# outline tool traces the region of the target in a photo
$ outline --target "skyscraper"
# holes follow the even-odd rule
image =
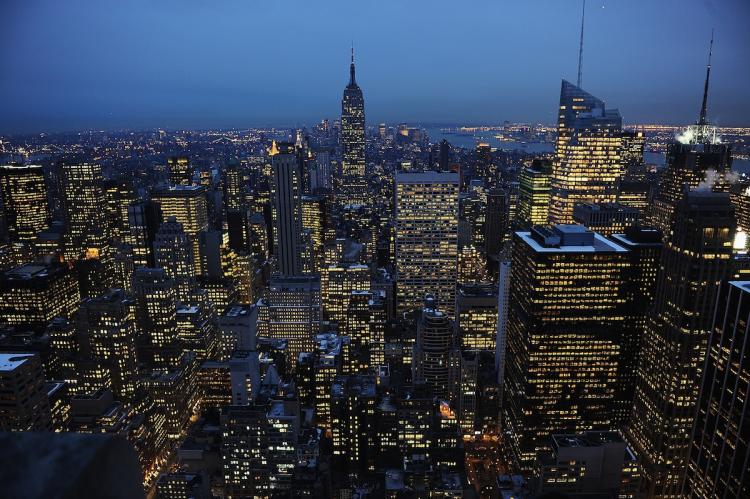
[[[525,471],[530,471],[539,452],[550,449],[549,433],[574,431],[582,428],[609,430],[615,427],[618,390],[618,368],[629,303],[626,283],[629,265],[628,250],[578,225],[557,225],[550,228],[536,227],[530,232],[515,232],[513,244],[510,287],[511,295],[506,342],[503,413],[503,430],[509,433],[506,439],[507,453],[513,465]]]
[[[154,246],[155,263],[156,267],[164,269],[167,275],[174,280],[177,286],[177,300],[186,303],[190,301],[191,294],[195,288],[195,266],[193,260],[192,246],[181,224],[177,222],[175,217],[169,217],[160,227],[155,237]]]
[[[643,491],[650,497],[674,497],[680,493],[681,478],[686,462],[700,382],[716,298],[721,281],[730,275],[732,244],[735,228],[734,212],[728,194],[693,191],[680,200],[668,239],[662,252],[653,310],[647,322],[642,343],[632,416],[626,434],[643,467]]]
[[[154,267],[153,241],[162,219],[160,204],[152,201],[130,203],[127,208],[128,224],[128,230],[125,235],[125,242],[132,247],[134,264],[137,267]]]
[[[370,269],[366,265],[341,263],[323,268],[321,272],[321,304],[324,317],[328,320],[337,323],[342,329],[345,325],[347,320],[347,310],[352,291],[368,291],[370,287]]]
[[[169,172],[170,185],[192,185],[193,171],[192,166],[188,157],[181,156],[179,157],[170,157],[167,161],[167,165]]]
[[[65,266],[56,264],[25,264],[4,272],[0,278],[0,324],[19,326],[33,330],[43,331],[55,317],[70,318],[78,306],[80,299],[78,284],[71,270]]]
[[[574,205],[581,202],[615,202],[617,198],[617,181],[624,173],[625,169],[621,159],[622,137],[622,119],[617,109],[606,109],[604,102],[563,79],[561,90],[558,121],[558,132],[551,184],[550,223],[573,223],[572,214]]]
[[[114,290],[97,298],[90,298],[82,302],[77,318],[76,328],[82,364],[94,364],[82,370],[93,375],[95,379],[84,380],[83,384],[92,384],[92,393],[102,387],[110,388],[118,399],[125,401],[130,400],[135,392],[138,373],[137,368],[135,302],[121,290]]]
[[[96,163],[81,163],[65,162],[60,166],[63,189],[64,210],[67,224],[65,255],[68,260],[75,260],[84,256],[88,258],[99,258],[102,251],[106,247],[109,234],[105,208],[105,199],[101,166]]]
[[[302,186],[293,144],[289,143],[278,143],[274,142],[269,153],[273,170],[273,199],[274,245],[279,273],[283,276],[296,276],[302,273],[301,251],[302,247]]]
[[[319,332],[320,324],[320,281],[316,278],[303,276],[272,279],[267,288],[265,295],[258,303],[258,337],[286,340],[288,346],[287,355],[290,364],[295,364],[301,352],[307,352],[312,351],[314,344],[314,335]]]
[[[549,217],[550,178],[552,173],[552,165],[549,160],[535,159],[531,165],[523,168],[519,174],[519,186],[517,220],[521,227],[529,228],[534,225],[546,225]]]
[[[162,222],[173,217],[180,223],[192,246],[195,274],[202,274],[199,233],[208,230],[208,212],[204,187],[192,185],[178,185],[169,188],[155,191],[152,196],[153,201],[159,204],[162,215]]]
[[[181,347],[178,341],[178,331],[176,319],[177,299],[176,284],[166,273],[163,269],[145,268],[138,268],[134,275],[134,291],[137,307],[136,311],[139,327],[144,332],[145,341],[143,347],[144,354],[142,359],[149,367],[160,368],[165,368],[176,365],[181,352]]]
[[[432,297],[427,297],[417,325],[417,335],[413,355],[413,379],[415,384],[424,384],[428,386],[434,396],[446,400],[454,400],[457,394],[457,387],[460,365],[460,352],[456,341],[455,328],[454,322],[443,312],[437,309],[436,304]]]
[[[503,246],[506,236],[506,232],[510,226],[510,211],[509,207],[510,197],[509,193],[500,188],[493,188],[488,193],[487,197],[486,214],[484,226],[484,243],[486,255],[494,259],[498,258]]]
[[[46,229],[50,220],[50,212],[47,200],[47,191],[42,167],[38,165],[2,165],[0,169],[0,194],[2,198],[2,207],[10,242],[29,242],[35,240],[37,233]]]
[[[344,91],[342,101],[341,128],[341,136],[343,153],[342,168],[342,177],[340,181],[338,195],[341,204],[368,204],[367,185],[365,175],[365,124],[364,101],[362,91],[356,82],[355,77],[354,52],[352,47],[350,70],[350,80]]]
[[[28,353],[0,353],[0,391],[3,395],[0,401],[0,431],[48,431],[52,430],[51,414],[45,384],[45,377],[43,367],[38,354]]]
[[[491,284],[484,285],[463,285],[459,287],[457,294],[456,313],[459,337],[462,349],[479,349],[495,352],[496,343],[498,316],[498,303],[497,288]]]
[[[697,498],[708,497],[750,497],[750,417],[747,398],[750,388],[750,342],[748,338],[747,327],[750,322],[750,281],[734,281],[723,284],[719,297],[710,337],[690,449],[690,454],[682,493],[683,497]]]
[[[420,308],[426,295],[432,294],[441,310],[452,316],[454,308],[458,246],[458,175],[453,173],[426,172],[422,173],[399,173],[395,175],[396,230],[395,243],[397,278],[398,312],[404,312]]]
[[[702,185],[716,192],[729,192],[729,185],[725,175],[731,171],[732,160],[730,144],[723,143],[718,135],[717,128],[707,122],[707,105],[711,63],[711,50],[710,48],[701,110],[696,124],[687,127],[668,148],[666,164],[656,198],[651,208],[652,223],[666,233],[670,225],[677,206],[687,190],[694,189]]]

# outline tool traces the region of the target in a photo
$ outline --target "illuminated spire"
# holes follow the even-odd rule
[[[579,54],[578,65],[577,86],[581,89],[582,79],[582,68],[583,52],[584,32],[585,8],[586,2],[583,0],[582,14],[581,23],[580,37]]]
[[[272,141],[272,145],[268,153],[269,155],[270,156],[274,156],[280,153],[279,152],[275,139]]]
[[[354,49],[353,43],[352,42],[351,50],[351,54],[350,75],[350,79],[349,86],[356,86],[355,75]]]
[[[706,125],[707,103],[708,92],[709,86],[709,82],[711,67],[711,62],[712,50],[714,38],[713,28],[710,42],[708,59],[706,75],[702,104],[698,124],[701,125]]]

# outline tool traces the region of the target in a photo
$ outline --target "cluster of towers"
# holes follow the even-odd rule
[[[2,430],[93,432],[123,435],[134,445],[147,487],[162,497],[385,496],[457,496],[472,488],[491,495],[558,492],[616,497],[742,496],[748,494],[748,390],[750,343],[746,339],[750,266],[745,247],[734,240],[749,204],[730,184],[731,148],[706,121],[708,73],[700,118],[668,147],[666,168],[656,173],[644,163],[644,132],[624,130],[619,112],[573,83],[562,81],[554,155],[526,160],[516,173],[486,144],[462,157],[470,164],[452,167],[448,142],[439,144],[437,167],[417,168],[407,161],[367,163],[367,149],[385,137],[367,138],[362,90],[356,83],[353,53],[349,81],[344,91],[338,140],[323,146],[301,131],[294,142],[274,139],[265,152],[216,165],[204,158],[171,157],[143,178],[123,180],[90,160],[0,167],[4,243],[0,295],[0,384],[10,396],[0,406]],[[398,132],[404,137],[419,135],[407,128]]]

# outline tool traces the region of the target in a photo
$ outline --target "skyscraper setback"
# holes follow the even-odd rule
[[[355,76],[354,49],[352,48],[350,71],[350,80],[344,91],[342,102],[341,125],[342,159],[342,176],[339,183],[338,198],[341,204],[367,204],[369,200],[365,175],[366,164],[365,159],[365,123],[364,100],[362,91],[356,82]]]
[[[306,97],[320,90],[300,57],[269,57],[260,72],[275,79],[280,63],[304,75],[264,94],[275,113],[262,128],[239,124],[230,129],[177,129],[181,113],[165,117],[164,128],[0,135],[0,431],[0,495],[37,499],[36,489],[60,495],[168,499],[323,498],[531,498],[563,493],[574,499],[750,498],[750,336],[750,244],[750,182],[741,174],[728,195],[733,151],[741,168],[750,152],[750,128],[717,128],[707,122],[710,56],[699,119],[683,131],[660,123],[623,125],[621,114],[582,88],[584,22],[581,18],[577,84],[562,80],[555,124],[502,121],[511,108],[500,107],[492,122],[419,122],[411,113],[436,91],[399,72],[397,95],[374,95],[367,115],[403,111],[399,121],[366,127],[363,92],[356,79],[353,49],[347,86],[328,88],[334,116],[294,127],[272,126],[295,98],[271,102],[291,89]],[[89,439],[79,432],[132,447],[141,471],[141,491],[86,478],[67,467],[95,457],[85,468],[107,478],[123,460],[55,443]],[[315,6],[284,9],[273,37],[252,39],[261,51],[272,53],[300,33],[290,21],[303,12],[314,27],[330,16]],[[463,61],[440,56],[431,83],[463,82],[453,95],[465,99],[478,78],[451,74]],[[253,121],[263,115],[264,105],[245,107],[231,92],[214,101]],[[421,50],[388,33],[399,47],[397,69]],[[320,70],[326,56],[314,50],[322,32],[301,46]],[[419,20],[460,37],[453,23],[432,23],[421,7]],[[445,98],[429,110],[437,118],[458,108]],[[375,58],[373,86],[392,77]],[[24,93],[18,101],[34,117],[41,106]],[[652,114],[658,111],[655,95],[637,95]],[[629,68],[630,50],[617,54],[617,67]],[[497,91],[498,99],[521,101],[519,92]],[[181,44],[196,31],[179,22]],[[363,44],[369,54],[393,43]],[[334,36],[355,25],[337,22]],[[339,12],[350,16],[358,7],[352,2]],[[667,158],[664,169],[653,164],[658,154]],[[511,42],[519,51],[539,45]],[[97,89],[95,102],[113,93]],[[469,109],[462,119],[481,119]],[[643,37],[630,36],[629,50]],[[625,95],[614,86],[601,92]]]
[[[551,183],[550,223],[573,223],[572,215],[575,204],[583,202],[593,202],[598,203],[617,202],[617,180],[625,173],[621,157],[622,137],[622,119],[617,109],[607,109],[603,101],[567,81],[563,80],[561,89],[558,120],[558,131]]]
[[[686,464],[699,388],[716,299],[721,281],[730,275],[732,241],[735,229],[734,210],[726,193],[689,192],[678,205],[670,233],[662,253],[653,310],[647,322],[642,343],[632,416],[627,429],[627,437],[643,467],[643,491],[650,497],[674,497],[679,494],[683,470]]]

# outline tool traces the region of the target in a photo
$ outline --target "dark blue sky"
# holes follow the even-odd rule
[[[553,122],[561,77],[575,81],[581,0],[344,1],[204,0],[0,0],[0,132],[132,127],[198,128],[304,124],[340,114],[340,97],[348,76],[349,45],[354,40],[357,56],[358,81],[364,92],[368,122],[397,121],[496,123],[505,120]],[[709,116],[721,125],[750,125],[750,0],[588,0],[583,87],[621,110],[626,122],[660,122],[680,124],[693,121],[698,113],[711,26],[717,28]]]

